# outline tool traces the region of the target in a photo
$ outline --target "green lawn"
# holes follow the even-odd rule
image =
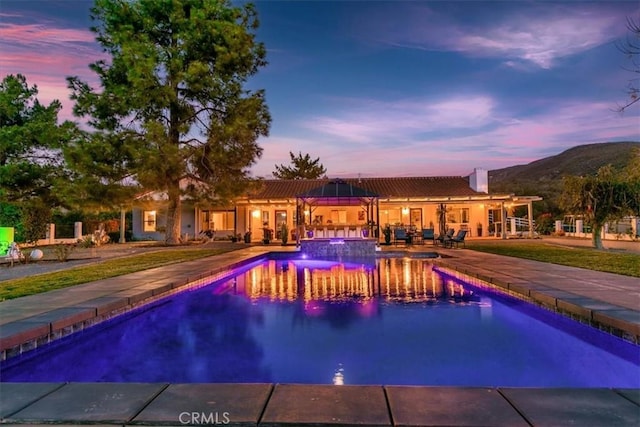
[[[56,272],[36,275],[15,279],[0,282],[0,301],[39,293],[89,282],[122,275],[165,265],[202,258],[228,252],[234,249],[217,248],[215,249],[174,249],[148,253],[107,260],[100,262]]]
[[[469,241],[465,247],[473,250],[551,263],[625,275],[629,276],[640,277],[640,254],[601,250],[590,248],[560,246],[539,241],[497,241],[491,242]]]

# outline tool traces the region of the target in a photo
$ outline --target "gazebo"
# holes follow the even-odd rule
[[[366,229],[375,236],[379,235],[379,195],[368,190],[355,186],[340,179],[334,179],[321,186],[312,189],[296,196],[296,207],[297,211],[296,218],[297,234],[299,240],[306,225],[312,225],[311,220],[314,210],[319,207],[336,206],[343,206],[360,207],[365,214],[366,222]],[[309,217],[309,223],[306,223],[305,217]]]

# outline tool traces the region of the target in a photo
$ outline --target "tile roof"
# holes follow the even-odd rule
[[[361,178],[346,178],[342,180],[355,187],[379,194],[381,198],[424,197],[449,197],[476,196],[486,194],[474,191],[469,186],[469,181],[467,177],[441,176],[443,177],[423,177]],[[256,190],[248,195],[250,199],[289,199],[309,192],[329,183],[332,179],[300,180],[275,180],[263,180]]]

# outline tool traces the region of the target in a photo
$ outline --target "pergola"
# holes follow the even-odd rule
[[[302,194],[296,195],[296,216],[297,220],[296,225],[299,231],[298,236],[300,236],[302,228],[305,224],[304,216],[304,212],[308,211],[309,219],[311,219],[313,211],[320,206],[360,206],[366,213],[367,225],[373,221],[376,227],[379,227],[379,195],[368,190],[354,186],[340,179],[334,179],[321,186],[314,188]]]

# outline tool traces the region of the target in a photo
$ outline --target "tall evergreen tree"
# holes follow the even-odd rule
[[[171,244],[180,241],[181,199],[187,195],[197,200],[212,198],[219,201],[231,198],[242,191],[250,180],[248,168],[263,154],[256,140],[268,134],[270,118],[263,90],[251,91],[244,88],[248,79],[266,64],[264,45],[256,41],[255,32],[258,27],[256,11],[250,3],[236,8],[228,0],[97,0],[92,12],[98,42],[111,57],[110,61],[99,60],[89,66],[99,76],[102,88],[98,91],[76,77],[68,78],[77,116],[88,118],[95,135],[91,144],[72,147],[78,162],[111,153],[120,170],[129,170],[131,179],[146,190],[164,191],[167,195],[166,241]],[[96,182],[104,182],[97,170]],[[116,171],[109,169],[101,171],[108,175]]]
[[[277,179],[318,179],[326,175],[326,169],[320,162],[319,158],[312,160],[309,154],[302,155],[300,151],[296,157],[292,152],[289,152],[292,166],[280,165],[276,165],[273,174]]]

